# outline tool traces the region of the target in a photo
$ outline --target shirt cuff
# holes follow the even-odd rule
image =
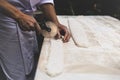
[[[54,5],[54,1],[52,0],[40,0],[40,3],[37,5],[47,4],[45,3],[50,3]]]

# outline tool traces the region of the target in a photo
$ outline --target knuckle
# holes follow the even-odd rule
[[[33,23],[29,23],[30,28],[31,27],[34,27],[34,24]]]
[[[32,22],[34,23],[32,24],[36,24],[36,20],[34,18]]]

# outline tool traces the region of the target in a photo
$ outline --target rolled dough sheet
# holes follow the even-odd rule
[[[78,48],[63,48],[66,50],[64,54],[65,55],[64,57],[65,65],[64,63],[65,67],[65,72],[69,72],[72,73],[70,72],[81,73],[93,73],[108,74],[119,74],[120,76],[120,64],[119,66],[120,60],[120,54],[119,50],[112,50],[96,49],[97,50],[93,49],[89,48],[90,49]]]
[[[47,58],[47,62],[45,66],[45,72],[50,76],[55,76],[63,72],[64,68],[64,56],[63,47],[62,40],[58,40],[50,39],[49,40],[50,45],[48,51],[49,53]]]
[[[70,18],[69,19],[69,25],[72,36],[74,43],[75,41],[76,46],[81,47],[89,47],[89,42],[86,34],[80,23],[75,20],[76,19]]]
[[[49,76],[54,77],[52,76],[56,76],[62,73],[64,69],[64,58],[63,45],[62,40],[58,39],[60,40],[51,39],[47,38],[45,38],[43,44],[41,52],[40,59],[39,59],[36,73],[35,80],[39,80],[39,77],[41,73],[46,74]]]
[[[58,76],[54,77],[50,77],[43,73],[40,73],[39,76],[39,78],[34,80],[120,80],[120,76],[119,75],[115,75],[101,74],[87,73],[64,73]]]
[[[60,40],[51,40],[45,39],[42,48],[43,48],[41,52],[41,59],[40,59],[35,80],[120,80],[120,64],[119,66],[120,60],[120,49],[119,42],[120,44],[119,38],[120,40],[120,35],[118,32],[118,24],[116,27],[111,27],[105,24],[104,23],[104,21],[100,21],[98,20],[108,18],[110,17],[101,16],[102,17],[96,16],[84,16],[70,17],[72,16],[62,17],[61,15],[60,20],[62,20],[63,17],[64,19],[65,20],[60,22],[62,22],[63,25],[65,21],[65,25],[67,25],[67,21],[68,21],[68,25],[70,30],[72,34],[72,37],[68,43],[62,43],[62,41]],[[111,17],[110,20],[111,21],[106,21],[105,23],[109,23],[113,21]],[[112,25],[113,26],[116,24],[111,23]],[[114,21],[116,21],[117,20],[113,20]]]

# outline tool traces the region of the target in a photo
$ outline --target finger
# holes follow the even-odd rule
[[[64,39],[63,39],[65,42],[68,35],[68,32],[66,30],[65,32]]]
[[[38,35],[39,34],[41,33],[41,29],[39,24],[36,22],[35,25],[35,29]]]
[[[25,26],[21,25],[19,25],[20,29],[24,31],[28,31],[28,30]]]
[[[60,39],[61,37],[59,30],[57,34],[55,37],[55,39]]]
[[[29,28],[30,26],[30,30],[35,31],[35,25],[32,23],[31,22]]]
[[[31,26],[27,25],[23,27],[26,28],[26,31],[31,31],[30,27]]]
[[[20,29],[24,31],[30,31],[30,28],[28,24],[23,22],[19,22]]]
[[[66,39],[66,43],[67,42],[70,40],[71,34],[69,33]]]
[[[70,31],[67,31],[64,37],[64,41],[63,39],[64,42],[68,42],[71,36],[72,35],[68,32]]]
[[[30,30],[35,31],[35,26],[30,26]]]

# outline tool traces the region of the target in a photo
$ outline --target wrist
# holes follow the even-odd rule
[[[22,11],[16,10],[14,14],[13,13],[13,17],[17,22],[23,15],[24,17],[24,13],[20,12]]]
[[[54,22],[54,23],[58,28],[60,25],[60,23],[58,22]]]

